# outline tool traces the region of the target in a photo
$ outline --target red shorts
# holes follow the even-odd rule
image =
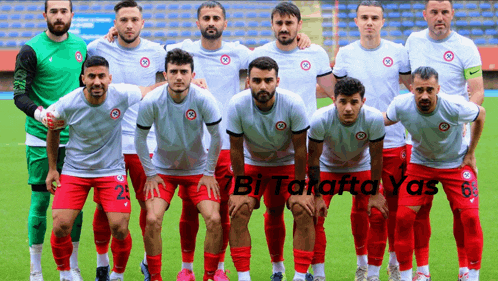
[[[197,188],[199,181],[203,175],[178,176],[174,176],[158,174],[164,181],[166,186],[159,185],[160,194],[158,195],[155,191],[154,194],[155,197],[159,197],[166,201],[169,205],[171,202],[171,200],[174,195],[176,187],[179,186],[185,190],[189,200],[191,200],[194,205],[196,205],[204,200],[208,200],[220,203],[220,199],[215,199],[212,193],[209,199],[208,195],[206,186],[201,186],[197,193]],[[151,198],[150,193],[146,198],[146,200]]]
[[[406,144],[406,164],[408,165],[410,162],[412,151],[413,145],[409,144]]]
[[[435,186],[437,182],[441,182],[451,207],[454,209],[460,209],[479,208],[478,187],[477,179],[474,173],[470,167],[447,169],[436,169],[421,165],[410,163],[407,168],[407,177],[401,186],[399,192],[399,205],[410,206],[419,206],[431,203],[434,195],[439,191]]]
[[[383,151],[383,158],[382,181],[382,185],[384,189],[384,195],[389,196],[397,195],[394,192],[395,186],[399,186],[406,167],[406,161],[407,151],[405,146],[400,147],[385,149]]]
[[[122,175],[118,176],[112,176],[96,178],[84,178],[71,176],[62,174],[60,178],[61,186],[57,188],[54,199],[52,209],[70,209],[81,210],[83,207],[91,187],[94,187],[94,201],[98,201],[102,206],[105,212],[110,212],[131,213],[131,206],[128,186],[126,176]]]
[[[222,150],[220,153],[215,171],[215,177],[219,185],[220,189],[221,198],[221,202],[225,203],[228,202],[229,197],[229,193],[232,181],[233,176],[233,172],[231,167],[230,156],[230,150]],[[180,186],[178,194],[180,198],[187,201],[189,197],[184,187]]]
[[[319,190],[323,197],[323,199],[327,206],[327,208],[329,207],[332,197],[336,194],[342,195],[342,191],[352,191],[357,195],[355,203],[360,205],[364,207],[356,209],[364,209],[368,204],[369,195],[364,194],[367,192],[362,192],[361,186],[364,185],[364,190],[368,191],[372,188],[372,184],[367,184],[366,181],[371,181],[371,174],[370,170],[367,171],[344,173],[320,172],[320,179],[321,181]],[[341,190],[339,181],[340,182],[343,177],[346,182]],[[351,188],[353,184],[351,183],[352,179],[355,179],[354,189]],[[352,195],[356,195],[355,194],[351,193]]]
[[[244,168],[245,172],[245,176],[252,178],[251,186],[251,190],[248,195],[257,199],[258,202],[255,208],[259,208],[259,202],[264,193],[265,195],[264,203],[268,207],[276,207],[285,206],[287,201],[291,195],[288,189],[289,184],[295,179],[295,165],[277,166],[255,166],[246,164]],[[234,194],[235,188],[236,180],[234,179],[231,186],[230,194]],[[245,187],[240,187],[238,192],[243,192],[247,190]],[[282,178],[278,179],[278,177],[286,177]]]
[[[145,201],[145,197],[144,188],[147,177],[145,173],[139,158],[137,154],[124,154],[125,168],[129,174],[133,188],[134,188],[135,192],[136,199],[140,201]],[[154,154],[150,154],[151,159]]]

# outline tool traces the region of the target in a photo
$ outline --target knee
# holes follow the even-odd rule
[[[153,232],[159,232],[161,231],[162,221],[162,217],[158,216],[158,215],[151,211],[149,212],[147,212],[146,221],[146,228]]]
[[[232,223],[233,229],[244,228],[242,227],[247,227],[251,213],[249,209],[249,206],[245,205],[244,205],[239,208],[239,209],[232,217]]]
[[[221,218],[218,212],[213,212],[207,216],[205,216],[205,220],[206,228],[208,231],[219,231],[219,230],[221,227]]]
[[[312,222],[312,218],[301,205],[297,204],[293,204],[291,211],[292,211],[294,219],[297,224],[305,224],[309,222]]]
[[[54,234],[58,237],[64,237],[70,234],[71,232],[72,226],[72,222],[67,218],[58,215],[54,215],[53,220],[53,230]]]
[[[460,215],[462,223],[465,227],[465,228],[472,229],[480,228],[480,221],[479,216],[478,209],[463,209],[460,211]]]

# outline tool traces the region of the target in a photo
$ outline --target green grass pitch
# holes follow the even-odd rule
[[[12,100],[2,100],[0,104],[0,110],[4,117],[1,127],[0,142],[0,181],[2,185],[0,189],[0,276],[0,280],[29,280],[29,260],[27,222],[30,200],[30,189],[27,183],[27,173],[25,155],[24,114],[15,107]],[[482,261],[481,280],[489,281],[498,279],[498,267],[494,264],[498,255],[498,226],[496,222],[496,203],[498,199],[498,183],[495,172],[498,149],[496,142],[498,138],[498,98],[486,98],[484,105],[487,110],[486,125],[477,150],[477,157],[479,169],[479,180],[481,220],[484,234],[484,248]],[[326,224],[326,229],[328,244],[326,259],[326,273],[329,280],[353,280],[356,267],[356,259],[350,225],[351,196],[345,193],[345,196],[336,196],[332,202]],[[456,248],[452,232],[452,221],[451,212],[446,197],[441,193],[436,195],[431,214],[432,231],[430,259],[430,267],[433,280],[453,281],[457,279],[458,267]],[[170,208],[166,213],[162,232],[163,242],[163,266],[162,273],[165,280],[176,280],[176,276],[181,266],[181,257],[178,225],[181,205],[179,198],[175,197]],[[252,239],[252,249],[251,270],[253,280],[269,280],[271,273],[271,266],[263,228],[263,208],[254,211],[250,224]],[[90,198],[85,205],[83,227],[79,251],[79,265],[85,280],[95,280],[96,254],[93,240],[92,223],[95,204]],[[125,276],[125,280],[142,280],[139,265],[144,253],[141,233],[138,223],[138,203],[132,200],[133,209],[131,217],[130,228],[133,240],[133,247]],[[49,208],[45,247],[42,258],[42,263],[45,280],[55,280],[59,278],[50,248],[50,237],[52,221]],[[289,280],[293,278],[292,235],[292,215],[287,211],[285,216],[287,228],[287,237],[285,247],[285,263]],[[197,280],[201,280],[203,273],[203,254],[204,226],[201,222],[197,243],[194,270],[197,275]],[[228,276],[233,280],[237,280],[236,272],[228,251],[225,267],[232,272]],[[386,254],[380,276],[381,280],[387,280],[386,270],[387,258]],[[320,107],[330,102],[324,100],[319,100]]]

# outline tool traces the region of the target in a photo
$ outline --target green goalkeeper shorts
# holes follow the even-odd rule
[[[40,147],[26,146],[26,151],[27,165],[29,177],[28,182],[29,185],[45,185],[45,181],[48,173],[49,168],[46,147]],[[59,172],[62,170],[63,163],[65,155],[65,147],[60,147],[58,151],[58,155],[57,168]]]

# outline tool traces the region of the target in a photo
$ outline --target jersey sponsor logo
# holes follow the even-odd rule
[[[311,63],[307,60],[303,60],[300,65],[303,70],[308,71],[311,69]]]
[[[226,55],[222,55],[220,58],[220,62],[224,65],[226,65],[230,64],[231,60],[230,56],[225,54]]]
[[[120,182],[123,182],[125,178],[124,177],[123,175],[118,175],[117,177],[116,175],[116,180]]]
[[[450,125],[449,124],[445,122],[441,122],[439,125],[439,130],[443,132],[448,131],[450,127]]]
[[[287,124],[283,121],[278,121],[280,122],[277,122],[275,126],[277,130],[282,131],[286,129],[287,128]]]
[[[383,64],[387,67],[391,67],[393,64],[393,59],[390,57],[385,57],[383,60]]]
[[[80,51],[77,51],[75,54],[75,58],[78,62],[82,62],[83,61],[83,57]],[[52,58],[50,58],[50,61],[52,61]]]
[[[367,138],[367,134],[365,132],[361,131],[357,133],[356,132],[356,136],[355,134],[356,139],[360,141],[365,139]]]
[[[463,171],[462,173],[462,177],[464,180],[468,180],[472,178],[472,173],[469,171]]]
[[[454,58],[455,56],[453,52],[452,51],[448,51],[444,53],[444,60],[448,62],[451,62]]]
[[[121,113],[120,114],[120,110],[116,108],[112,110],[111,109],[110,116],[113,120],[114,118],[114,120],[119,118]]]
[[[144,68],[148,68],[150,66],[150,62],[149,58],[145,57],[142,57],[140,60],[140,65]]]
[[[188,110],[187,110],[185,115],[188,120],[192,121],[196,119],[197,115],[195,111],[196,110],[190,109]]]

